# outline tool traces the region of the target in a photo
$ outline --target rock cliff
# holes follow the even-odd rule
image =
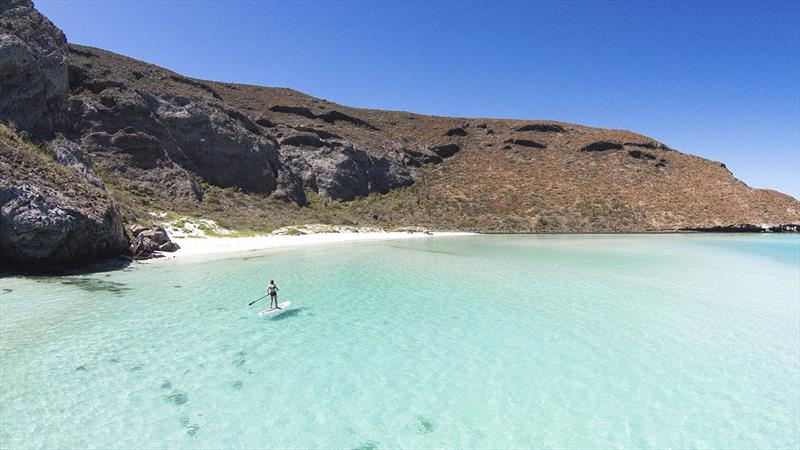
[[[48,137],[56,130],[67,126],[66,115],[68,74],[67,59],[67,44],[64,34],[34,8],[29,0],[3,0],[0,4],[0,77],[0,117],[5,122],[11,122],[36,137]]]
[[[58,270],[65,267],[79,265],[129,254],[129,244],[116,208],[103,187],[92,173],[90,159],[70,144],[63,141],[41,148],[26,142],[6,127],[0,125],[0,254],[2,266],[7,269],[39,271]],[[70,167],[58,161],[68,161]]]

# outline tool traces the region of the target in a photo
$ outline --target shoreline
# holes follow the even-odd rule
[[[430,238],[438,237],[478,235],[477,233],[465,232],[400,232],[378,231],[364,231],[360,232],[316,233],[298,235],[271,235],[236,237],[202,237],[170,236],[171,240],[180,246],[180,250],[170,253],[161,253],[163,257],[151,259],[150,261],[183,259],[195,257],[210,256],[217,256],[266,250],[340,243]]]
[[[530,235],[653,235],[661,234],[674,235],[682,234],[691,235],[710,235],[773,234],[771,233],[743,233],[692,231],[681,230],[673,231],[610,233],[609,232],[583,233],[484,233],[453,231],[445,232],[415,231],[387,231],[376,229],[363,229],[359,231],[315,232],[300,235],[270,234],[237,237],[192,235],[175,235],[168,230],[171,240],[179,245],[180,249],[174,252],[160,252],[161,257],[138,261],[147,262],[204,257],[215,257],[268,250],[342,243],[413,239],[440,237],[490,235],[509,235],[513,236]]]

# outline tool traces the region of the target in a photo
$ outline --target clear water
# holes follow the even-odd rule
[[[800,236],[645,235],[641,236],[481,236],[347,244],[281,250],[224,259],[147,264],[112,273],[56,278],[4,278],[0,293],[0,443],[1,447],[194,448],[424,448],[447,447],[482,448],[570,447],[593,448],[799,448],[800,439]],[[281,300],[292,300],[296,308],[275,319],[260,319],[247,303],[260,295],[269,277],[281,287]]]

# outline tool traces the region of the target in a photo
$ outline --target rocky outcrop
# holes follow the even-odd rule
[[[164,228],[158,225],[154,225],[149,227],[137,226],[131,227],[131,233],[133,237],[131,244],[131,252],[134,258],[138,260],[162,257],[162,252],[174,252],[181,248],[170,239],[168,234]]]
[[[437,164],[442,162],[443,158],[434,152],[428,149],[412,150],[406,150],[405,164],[415,167],[420,167],[426,164]]]
[[[71,167],[59,164],[50,153],[23,141],[4,126],[0,128],[0,264],[12,270],[44,271],[79,265],[128,254],[128,241],[123,229],[118,210],[101,185],[89,182],[97,179],[90,170],[86,157],[68,144],[62,142],[56,147],[62,158],[72,163]]]
[[[554,133],[562,133],[566,130],[561,126],[557,124],[548,124],[531,124],[525,125],[516,129],[515,131],[522,132],[531,132]]]
[[[461,127],[457,127],[449,130],[445,133],[445,136],[450,137],[461,136],[465,136],[468,134],[465,129]]]
[[[296,107],[281,105],[276,105],[269,108],[270,111],[297,115],[315,120],[316,116],[312,111],[307,108],[303,107]]]
[[[598,141],[587,145],[580,148],[579,151],[584,152],[603,152],[611,150],[620,150],[624,148],[622,144],[614,142],[602,141]]]
[[[305,187],[324,196],[334,199],[349,200],[365,196],[372,192],[386,193],[391,189],[412,184],[413,180],[409,171],[395,161],[384,158],[374,158],[361,149],[347,145],[323,143],[316,152],[305,152],[301,146],[287,145],[282,146],[282,152],[292,172],[297,175]],[[315,147],[318,141],[313,141]]]
[[[337,111],[329,111],[329,112],[316,116],[320,119],[331,124],[335,124],[337,122],[344,122],[373,131],[380,131],[378,128],[363,120]]]
[[[306,204],[305,189],[336,199],[349,200],[412,183],[418,174],[406,168],[408,159],[401,153],[388,146],[364,147],[341,135],[322,128],[329,125],[303,124],[284,125],[288,117],[373,132],[379,129],[363,120],[335,109],[315,114],[310,108],[277,104],[251,115],[228,103],[224,90],[218,85],[185,78],[173,73],[96,49],[72,45],[70,57],[70,118],[74,125],[74,140],[105,165],[152,190],[162,191],[180,178],[181,195],[168,193],[173,197],[191,200],[193,192],[196,203],[204,196],[191,173],[212,185],[270,196],[302,205]]]
[[[18,130],[23,130],[37,138],[51,136],[54,132],[67,126],[67,93],[68,79],[66,39],[62,32],[36,10],[29,0],[5,0],[0,3],[0,84],[0,120],[7,123],[13,122]]]
[[[55,160],[62,165],[72,169],[81,176],[86,182],[99,188],[105,189],[102,183],[92,170],[93,164],[90,156],[81,149],[79,145],[66,139],[61,138],[53,141],[49,144],[52,154]]]
[[[515,139],[510,139],[503,142],[507,144],[512,144],[525,147],[534,148],[545,148],[546,146],[540,143],[531,140]]]
[[[634,158],[638,159],[649,160],[653,160],[657,157],[650,153],[637,150],[633,150],[628,152],[628,155]]]
[[[309,147],[320,148],[326,146],[326,143],[321,140],[317,135],[307,134],[300,134],[287,137],[280,141],[281,145],[295,146],[300,147]]]
[[[111,166],[152,170],[176,166],[199,175],[210,183],[225,187],[235,186],[247,191],[268,194],[276,190],[279,159],[276,143],[254,131],[259,127],[245,117],[209,102],[176,95],[155,95],[146,91],[109,85],[96,94],[88,81],[99,78],[105,70],[87,66],[75,66],[73,71],[82,75],[71,84],[70,114],[83,146],[90,152],[109,162]]]
[[[448,158],[458,153],[461,149],[459,145],[453,144],[445,144],[447,145],[436,146],[430,149],[437,155],[443,159]]]

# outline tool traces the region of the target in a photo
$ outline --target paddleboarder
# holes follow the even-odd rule
[[[267,288],[270,297],[270,301],[269,308],[273,310],[273,300],[274,302],[274,309],[280,309],[278,306],[277,291],[280,289],[275,285],[274,280],[270,280],[270,282]]]

